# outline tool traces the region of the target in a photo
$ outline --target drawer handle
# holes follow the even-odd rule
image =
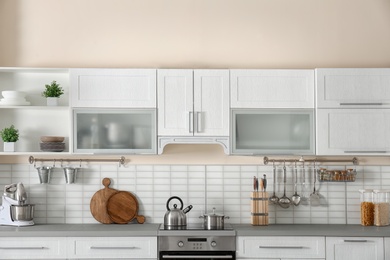
[[[162,258],[167,259],[231,259],[234,257],[230,255],[197,255],[193,254],[195,255],[162,255]]]
[[[141,249],[138,247],[104,247],[92,246],[89,248],[93,250],[96,249],[98,250],[101,249],[105,250],[110,249],[120,250],[127,249],[133,250],[136,249]]]
[[[344,151],[344,153],[387,153],[387,151]]]
[[[352,242],[365,243],[369,241],[367,240],[344,240],[344,242]]]
[[[374,105],[380,106],[384,104],[382,103],[340,103],[341,106],[345,105],[349,106],[347,105],[363,105],[363,106],[367,105],[371,105],[376,106]]]
[[[0,247],[0,249],[5,250],[37,250],[48,249],[45,247]]]
[[[259,246],[259,248],[270,249],[303,249],[306,247],[302,246]]]

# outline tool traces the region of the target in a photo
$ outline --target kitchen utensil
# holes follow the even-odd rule
[[[190,205],[183,210],[183,202],[181,198],[177,196],[173,196],[168,199],[166,204],[167,212],[165,213],[164,220],[164,229],[185,229],[187,225],[187,221],[186,214],[187,213],[191,210],[193,206],[191,205]],[[174,204],[172,209],[169,206],[169,204],[172,199],[177,199],[181,203],[180,208],[177,208],[177,204]]]
[[[52,167],[48,166],[42,166],[40,167],[36,167],[36,168],[38,172],[39,179],[41,184],[48,183],[50,182],[51,172]]]
[[[120,191],[110,188],[109,185],[111,184],[111,180],[108,178],[104,178],[102,181],[104,188],[96,192],[93,196],[90,202],[90,207],[91,213],[94,218],[101,223],[106,224],[114,223],[113,222],[108,214],[107,209],[107,202],[110,197]]]
[[[304,163],[304,160],[302,163],[302,188],[301,203],[306,205],[308,200],[308,197],[309,189],[308,185],[306,181],[306,171]]]
[[[291,200],[286,196],[286,170],[285,163],[283,167],[284,183],[284,192],[283,196],[279,199],[279,205],[283,208],[289,208],[290,204],[291,204]]]
[[[269,201],[273,204],[277,205],[279,201],[279,197],[276,196],[276,168],[274,162],[273,163],[273,194],[269,199]]]
[[[299,194],[298,196],[297,189],[297,183],[298,181],[297,166],[295,161],[294,173],[295,171],[295,178],[294,189],[294,193],[291,199],[291,200],[293,204],[293,205],[298,206],[300,204],[301,198]]]
[[[125,191],[119,191],[110,197],[107,202],[107,212],[110,218],[114,223],[121,224],[126,224],[130,222],[135,218],[139,224],[143,224],[145,221],[145,217],[141,215],[138,215],[139,204],[137,199],[131,192]]]
[[[310,205],[313,206],[319,206],[320,204],[320,197],[316,191],[316,174],[317,176],[316,169],[316,162],[314,162],[314,170],[313,168],[314,175],[313,188],[313,192],[310,196]]]
[[[215,206],[212,213],[202,215],[198,218],[203,218],[204,221],[203,222],[204,229],[209,230],[223,230],[224,228],[224,219],[229,219],[229,217],[222,214],[219,214],[215,213]]]
[[[13,221],[31,221],[33,220],[34,212],[34,206],[36,206],[32,204],[28,204],[26,205],[12,205],[11,208],[11,217]]]
[[[77,172],[78,172],[78,168],[68,167],[70,166],[63,168],[65,179],[67,184],[72,184],[76,182]]]

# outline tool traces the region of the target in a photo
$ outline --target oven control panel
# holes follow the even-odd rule
[[[230,250],[235,249],[235,237],[226,236],[216,237],[194,237],[164,236],[159,238],[159,246],[160,250],[193,251],[200,251],[221,250]]]

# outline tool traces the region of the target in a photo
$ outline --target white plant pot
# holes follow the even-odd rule
[[[4,152],[15,152],[15,142],[4,142]]]
[[[58,106],[58,99],[60,98],[54,97],[47,97],[47,106]]]

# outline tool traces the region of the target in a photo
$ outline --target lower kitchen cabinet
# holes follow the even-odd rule
[[[79,237],[75,238],[72,238],[68,250],[68,259],[157,259],[157,237]]]
[[[384,239],[381,237],[326,237],[326,260],[343,260],[347,259],[360,260],[384,260]]]
[[[237,250],[237,259],[243,259],[247,260],[252,259],[260,259],[264,260],[271,259],[279,259],[283,260],[292,259],[325,259],[325,237],[297,237],[277,236],[267,237],[245,236],[238,236],[236,248]]]
[[[0,240],[0,259],[67,259],[67,239],[58,237],[2,237]]]

